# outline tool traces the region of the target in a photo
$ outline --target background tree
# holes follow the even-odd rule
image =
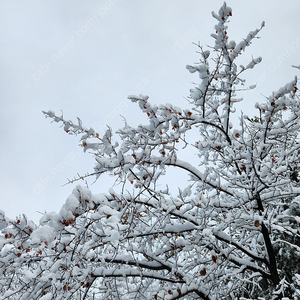
[[[58,213],[44,214],[38,226],[22,215],[13,221],[0,212],[1,237],[0,278],[1,299],[206,299],[281,299],[285,297],[297,299],[300,295],[299,249],[300,192],[298,179],[300,108],[296,78],[256,106],[259,115],[251,120],[242,114],[238,125],[231,121],[236,105],[243,98],[237,98],[238,93],[246,89],[242,74],[261,62],[262,58],[254,58],[245,66],[239,66],[235,63],[264,26],[249,33],[239,44],[229,40],[226,26],[233,10],[224,3],[217,14],[212,13],[217,22],[213,36],[215,44],[206,51],[199,45],[200,63],[186,68],[192,73],[198,73],[201,82],[191,90],[188,108],[182,109],[169,104],[157,106],[150,103],[147,96],[128,96],[131,101],[137,103],[148,119],[148,124],[133,128],[127,124],[117,132],[119,137],[114,140],[110,127],[102,137],[93,129],[84,128],[79,118],[77,125],[50,111],[43,113],[54,121],[62,124],[67,133],[81,136],[82,148],[94,155],[96,162],[94,172],[78,179],[93,175],[98,179],[104,173],[115,177],[115,185],[105,194],[93,195],[87,187],[77,186]],[[189,176],[186,183],[171,176],[168,184],[169,169],[182,171]],[[174,192],[173,180],[179,188]]]

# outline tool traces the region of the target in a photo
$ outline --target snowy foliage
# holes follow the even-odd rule
[[[233,11],[224,3],[218,13],[212,13],[217,22],[213,36],[215,42],[208,52],[199,45],[200,63],[186,68],[199,75],[200,81],[191,91],[187,108],[182,109],[169,104],[157,106],[150,103],[147,96],[129,95],[129,99],[138,105],[148,120],[147,124],[133,128],[127,124],[117,132],[119,139],[114,139],[110,127],[102,137],[95,130],[84,127],[79,118],[76,124],[50,111],[43,114],[61,124],[68,134],[80,135],[83,149],[94,154],[96,165],[93,174],[100,182],[102,173],[116,177],[116,184],[104,194],[94,194],[86,187],[77,186],[58,213],[45,214],[37,226],[23,215],[12,221],[0,210],[0,226],[2,233],[0,237],[0,299],[15,299],[180,299],[300,299],[300,229],[300,189],[298,172],[300,147],[299,139],[300,107],[296,78],[272,94],[264,102],[256,104],[257,116],[251,118],[241,114],[239,125],[231,122],[237,103],[243,100],[236,96],[246,89],[242,74],[262,61],[260,57],[254,58],[245,66],[238,66],[236,62],[264,26],[251,32],[239,43],[229,40],[227,30],[228,21]],[[167,184],[170,169],[174,172],[178,169],[190,176],[187,182],[179,181],[177,190],[171,187],[174,183]]]

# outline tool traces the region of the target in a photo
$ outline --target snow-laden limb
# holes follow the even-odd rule
[[[6,250],[16,259],[9,261],[6,253],[2,252],[3,262],[7,259],[4,266],[6,276],[12,275],[19,279],[3,294],[5,299],[38,299],[43,295],[57,295],[61,295],[62,299],[73,299],[74,292],[78,297],[89,290],[93,293],[100,293],[99,288],[106,284],[111,284],[111,279],[119,278],[135,284],[141,280],[149,285],[149,280],[162,281],[169,284],[169,289],[174,289],[175,285],[190,284],[191,278],[186,278],[184,268],[176,271],[173,262],[165,259],[166,255],[172,257],[172,253],[183,251],[186,244],[181,235],[194,229],[191,225],[185,225],[180,223],[166,226],[166,230],[159,231],[156,222],[144,224],[144,229],[136,224],[136,217],[142,222],[145,218],[142,214],[142,210],[136,211],[130,209],[128,203],[135,200],[129,196],[121,198],[116,194],[100,195],[93,195],[85,188],[77,186],[58,214],[46,214],[41,220],[41,226],[28,235],[22,244],[13,239],[23,227],[19,221],[11,221],[13,235],[6,238],[11,248]],[[165,239],[162,253],[156,252],[155,258],[145,246],[147,241]],[[205,295],[206,299],[211,299],[202,288],[193,289],[193,293]],[[118,290],[119,295],[128,294],[128,289]],[[178,235],[172,244],[168,235]],[[150,296],[156,289],[150,288],[145,293]],[[116,295],[112,289],[111,296],[113,299]],[[129,211],[133,215],[129,223]],[[4,278],[2,278],[1,284],[4,289]],[[73,203],[77,203],[76,208]]]
[[[0,210],[0,292],[2,299],[178,299],[298,299],[300,294],[299,284],[300,254],[300,191],[299,160],[300,104],[296,78],[270,95],[265,101],[256,104],[257,116],[241,115],[239,124],[233,124],[231,120],[237,103],[243,100],[239,94],[246,90],[243,72],[252,70],[262,59],[253,57],[245,67],[238,64],[238,59],[251,44],[263,27],[264,23],[238,43],[228,38],[228,23],[233,10],[224,3],[218,13],[212,13],[217,22],[213,36],[215,45],[206,50],[199,44],[200,63],[186,66],[191,73],[198,74],[200,82],[190,91],[189,104],[185,109],[169,104],[153,105],[145,95],[129,95],[129,99],[140,107],[148,121],[136,127],[127,124],[117,131],[117,140],[110,127],[101,137],[93,128],[84,127],[80,119],[75,123],[52,111],[44,112],[45,116],[60,124],[68,134],[79,135],[83,150],[93,154],[96,164],[92,173],[79,179],[94,175],[100,180],[103,173],[116,177],[115,186],[102,194],[94,194],[87,188],[77,185],[58,213],[45,213],[38,226],[22,215],[12,221]]]

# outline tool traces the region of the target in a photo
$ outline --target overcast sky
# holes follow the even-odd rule
[[[1,139],[0,170],[0,207],[11,219],[22,213],[37,222],[41,216],[38,212],[58,211],[76,185],[65,185],[67,178],[93,171],[94,161],[92,156],[84,153],[79,146],[79,137],[69,136],[56,124],[51,124],[49,119],[44,118],[41,110],[63,111],[64,117],[75,121],[78,115],[86,127],[94,127],[101,135],[105,131],[105,122],[115,130],[123,126],[121,115],[125,117],[129,124],[135,125],[148,121],[135,105],[127,100],[127,94],[145,94],[150,96],[150,101],[157,104],[169,102],[182,107],[189,105],[185,99],[198,78],[185,69],[186,65],[198,61],[197,48],[191,42],[213,45],[214,41],[210,36],[216,22],[211,15],[211,11],[218,11],[223,2],[218,0],[207,1],[197,0],[120,0],[78,1],[0,0],[1,109],[0,114],[1,121],[0,134]],[[300,29],[299,20],[300,0],[283,0],[247,1],[234,0],[226,2],[234,10],[228,31],[229,38],[238,42],[252,30],[260,27],[262,20],[267,25],[242,57],[246,64],[252,57],[263,56],[263,62],[247,74],[248,85],[258,83],[256,90],[247,94],[241,108],[250,115],[255,113],[254,104],[293,79],[300,72],[290,66],[300,64]],[[93,193],[107,192],[109,183],[101,180],[90,186]]]

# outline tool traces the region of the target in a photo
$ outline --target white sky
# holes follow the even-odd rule
[[[42,110],[53,110],[59,114],[61,109],[66,119],[75,120],[78,115],[86,127],[94,127],[102,135],[105,122],[115,130],[123,126],[122,114],[132,126],[147,121],[146,117],[138,110],[137,106],[126,99],[128,94],[148,94],[152,102],[158,104],[168,102],[185,108],[188,104],[184,98],[188,96],[192,83],[200,81],[186,70],[185,66],[198,60],[197,49],[191,42],[213,45],[214,41],[210,36],[216,22],[211,15],[211,10],[218,11],[224,1],[178,0],[102,0],[96,1],[2,0],[0,4],[1,109],[0,114],[1,125],[0,130],[1,143],[0,154],[0,207],[11,219],[22,213],[37,222],[41,216],[37,211],[58,211],[75,185],[62,186],[71,177],[93,171],[94,161],[92,155],[84,154],[79,146],[79,137],[69,136],[56,124],[52,124],[42,115]],[[250,115],[255,113],[254,104],[292,79],[299,71],[290,65],[300,65],[300,27],[299,22],[300,0],[289,0],[284,3],[280,0],[248,1],[233,0],[226,3],[234,10],[228,31],[229,38],[238,42],[252,30],[259,28],[262,21],[266,21],[266,26],[242,58],[245,64],[251,59],[251,55],[264,57],[262,63],[247,74],[248,84],[258,83],[257,89],[246,95],[241,109]],[[110,186],[101,180],[90,187],[93,193],[106,192]]]

